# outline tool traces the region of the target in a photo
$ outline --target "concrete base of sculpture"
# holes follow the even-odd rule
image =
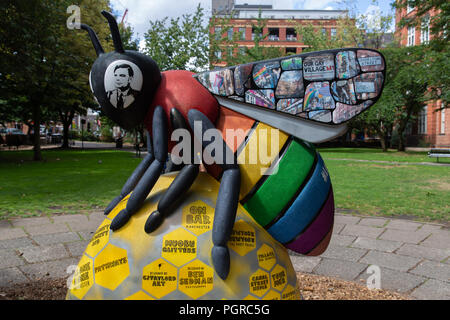
[[[112,212],[108,215],[95,233],[83,254],[73,278],[72,285],[67,294],[67,299],[233,299],[300,299],[296,276],[286,248],[276,241],[239,205],[233,231],[228,245],[231,258],[230,272],[225,282],[215,273],[211,259],[212,242],[211,238],[215,204],[219,187],[219,183],[206,173],[201,172],[185,198],[181,200],[177,208],[156,231],[150,234],[145,233],[144,226],[148,216],[155,210],[159,199],[175,177],[176,172],[160,178],[143,206],[124,227],[114,232],[109,229],[111,221],[126,205],[128,197],[122,200]]]

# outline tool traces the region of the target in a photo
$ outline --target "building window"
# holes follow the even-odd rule
[[[279,41],[279,28],[269,28],[269,33],[268,40],[271,41]]]
[[[252,28],[252,40],[254,40],[256,36],[260,37],[261,39],[262,35],[262,30],[259,28]]]
[[[414,7],[409,5],[407,5],[407,14],[408,14],[415,9],[414,8]]]
[[[336,38],[337,32],[338,31],[334,28],[331,28],[331,38]]]
[[[296,54],[296,48],[294,47],[287,47],[286,49],[286,53],[287,55],[292,54]]]
[[[241,27],[239,29],[240,40],[245,40],[246,35],[245,34],[245,28]]]
[[[440,134],[445,134],[445,110],[446,109],[441,109],[440,114]],[[443,101],[441,107],[443,108],[444,106],[444,104]]]
[[[216,40],[220,40],[221,38],[222,28],[220,27],[215,27],[214,30],[215,38]]]
[[[216,51],[214,54],[217,59],[221,59],[222,57],[222,52],[220,51]]]
[[[289,41],[296,41],[297,39],[297,37],[296,32],[294,28],[287,28],[286,31],[286,40]]]
[[[429,41],[429,31],[430,25],[429,27],[430,20],[429,16],[422,21],[421,30],[421,43],[423,44],[427,44]]]
[[[327,29],[323,28],[321,30],[323,36],[326,36],[326,30]]]
[[[427,132],[427,106],[424,106],[422,110],[419,112],[418,127],[418,134],[426,134]]]
[[[245,47],[238,47],[238,55],[245,55],[246,49]]]
[[[408,27],[408,39],[407,46],[414,46],[415,42],[415,28],[414,26],[412,27]]]
[[[228,40],[232,40],[233,38],[233,28],[228,28],[227,33]]]
[[[227,56],[231,58],[233,55],[233,48],[231,47],[227,47]]]

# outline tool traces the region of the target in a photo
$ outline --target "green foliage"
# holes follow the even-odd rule
[[[126,50],[130,50],[139,51],[139,39],[133,39],[134,31],[134,30],[131,26],[127,26],[123,24],[119,24],[119,29],[120,35],[124,49]]]
[[[428,45],[421,45],[428,48],[424,52],[423,62],[427,67],[426,77],[429,85],[429,89],[426,93],[426,98],[432,100],[442,99],[445,108],[450,108],[450,47],[449,43],[450,27],[450,3],[445,0],[398,0],[393,3],[393,7],[397,9],[404,9],[408,6],[415,8],[412,13],[402,18],[398,24],[398,28],[414,26],[421,29],[423,22],[429,20],[430,30],[430,41]]]
[[[75,112],[83,112],[89,106],[95,105],[89,89],[88,78],[90,67],[95,58],[95,54],[91,44],[85,32],[68,29],[66,22],[69,17],[65,10],[74,3],[69,0],[3,0],[0,6],[0,67],[0,100],[7,101],[0,110],[0,118],[15,118],[27,124],[34,123],[35,128],[39,128],[39,124],[48,120],[59,120],[70,123]],[[95,1],[82,0],[77,3],[80,8],[82,22],[90,25],[97,31],[100,39],[109,39],[109,30],[99,12],[103,9],[109,9],[107,0]],[[39,134],[34,137],[35,160],[40,160]],[[109,45],[104,45],[105,49],[109,49]]]
[[[421,27],[424,20],[429,20],[430,26],[430,33],[434,36],[431,42],[436,45],[439,46],[448,44],[450,33],[450,3],[446,0],[395,0],[392,6],[397,9],[404,9],[409,6],[414,8],[414,13],[404,17],[400,20],[398,27],[412,26]],[[430,12],[434,12],[434,16],[431,16]]]
[[[194,14],[185,14],[180,18],[171,18],[169,22],[167,17],[161,20],[150,21],[150,27],[144,36],[146,46],[144,52],[150,56],[158,65],[162,71],[171,70],[188,70],[198,72],[203,70],[208,67],[208,56],[209,52],[208,43],[208,32],[207,27],[203,25],[204,10],[199,3]]]
[[[114,142],[114,138],[112,132],[112,127],[105,125],[102,124],[101,131],[101,141],[108,142]]]
[[[336,25],[336,36],[332,37],[321,30],[325,30],[324,24],[314,25],[310,23],[305,25],[297,23],[295,26],[296,33],[300,36],[298,40],[309,47],[303,49],[304,52],[316,51],[337,48],[356,47],[363,42],[364,33],[363,30],[359,29],[355,26],[355,20],[347,16],[338,19]]]
[[[352,1],[345,2],[345,9],[350,13],[337,19],[336,24],[336,35],[332,36],[325,32],[324,23],[314,24],[303,24],[297,23],[295,27],[296,31],[299,36],[299,40],[309,47],[303,51],[316,51],[336,48],[355,47],[363,46],[378,49],[383,47],[382,39],[386,33],[388,33],[394,18],[393,14],[384,14],[380,12],[378,15],[371,17],[365,14],[356,15],[355,11],[351,9],[352,5]],[[378,1],[373,0],[372,4],[378,7]]]

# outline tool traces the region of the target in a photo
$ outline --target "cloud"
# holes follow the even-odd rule
[[[337,1],[323,0],[305,0],[303,5],[303,9],[308,10],[322,10],[326,8],[327,6],[328,5],[336,2]],[[328,7],[332,8],[329,6],[328,6]],[[328,10],[330,9],[325,9]]]
[[[110,0],[114,12],[119,15],[118,20],[122,18],[123,13],[128,9],[127,18],[126,17],[127,22],[134,30],[135,34],[138,33],[138,37],[142,39],[144,35],[148,30],[149,26],[149,21],[161,20],[166,17],[171,18],[181,17],[184,14],[191,14],[195,13],[196,8],[199,3],[204,10],[205,16],[211,16],[211,0],[185,0],[181,1],[169,0],[154,0],[150,1],[146,0]]]
[[[363,15],[365,16],[365,21],[367,25],[367,27],[371,30],[375,30],[380,28],[381,22],[381,10],[379,6],[373,5],[369,5]]]
[[[142,40],[144,35],[148,30],[149,26],[149,21],[161,20],[166,17],[171,18],[181,17],[184,14],[193,14],[198,4],[204,9],[205,17],[211,16],[211,0],[144,0],[109,0],[114,12],[118,17],[119,22],[126,9],[128,9],[126,21],[134,30],[136,37]],[[322,9],[329,10],[333,9],[332,5],[336,4],[336,0],[244,0],[237,0],[236,3],[241,4],[245,3],[252,4],[272,4],[275,9],[299,9],[307,10]]]

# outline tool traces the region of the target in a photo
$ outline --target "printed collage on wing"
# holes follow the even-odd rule
[[[368,108],[379,98],[383,86],[385,65],[384,59],[379,52],[366,49],[341,49],[296,55],[277,59],[240,65],[202,73],[195,75],[199,82],[208,89],[211,93],[261,107],[272,109],[277,111],[312,120],[332,124],[339,124],[349,120]]]

